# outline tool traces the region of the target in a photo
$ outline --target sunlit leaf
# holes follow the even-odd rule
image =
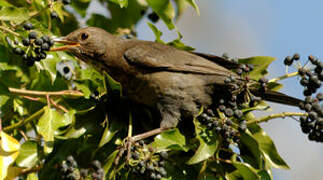
[[[195,1],[196,0],[186,0],[195,10],[199,16],[200,12],[199,9]]]
[[[18,141],[14,138],[10,136],[2,131],[0,133],[0,156],[0,179],[4,179],[7,175],[9,166],[13,163],[19,154],[20,145]]]
[[[19,155],[16,160],[16,164],[21,167],[25,167],[30,168],[34,166],[37,163],[38,159],[38,146],[36,142],[34,141],[27,141],[21,145],[21,147],[19,151]]]
[[[196,118],[194,120],[196,137],[199,141],[199,146],[194,155],[188,160],[187,164],[191,165],[194,164],[198,163],[205,160],[214,155],[214,153],[218,150],[220,141],[215,133],[211,131],[205,131],[200,125],[200,124]]]
[[[266,56],[258,56],[256,57],[252,57],[243,59],[239,59],[239,63],[243,63],[250,64],[254,65],[254,69],[247,75],[252,79],[258,80],[259,79],[268,73],[267,69],[270,64],[275,60],[275,58]]]
[[[66,126],[71,123],[71,120],[68,115],[65,115],[52,108],[51,108],[46,107],[48,106],[44,107],[44,113],[38,122],[37,127],[38,132],[42,135],[45,141],[44,148],[45,153],[49,153],[52,151],[54,142],[54,137],[60,127],[62,127]]]
[[[270,137],[266,134],[260,126],[256,124],[253,124],[248,127],[248,128],[251,132],[253,135],[254,139],[258,142],[260,150],[262,151],[266,160],[271,166],[272,167],[282,169],[289,169],[289,167],[285,161],[281,158],[273,142]]]
[[[150,145],[155,148],[158,150],[156,151],[167,150],[171,150],[169,149],[176,150],[180,150],[185,151],[189,150],[185,147],[186,144],[185,137],[181,134],[177,128],[175,128],[163,132],[155,137],[153,142]]]
[[[20,23],[28,19],[29,17],[28,11],[29,12],[27,8],[6,7],[2,7],[0,10],[0,20],[5,21],[11,21],[16,23]]]
[[[128,0],[110,0],[110,1],[115,3],[119,5],[121,8],[126,7],[127,7],[128,3]]]

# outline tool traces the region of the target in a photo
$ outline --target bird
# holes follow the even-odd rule
[[[220,97],[230,89],[226,87],[225,79],[232,77],[239,80],[240,84],[245,84],[243,79],[233,71],[239,64],[214,55],[184,51],[168,45],[162,44],[157,42],[134,39],[125,39],[115,36],[100,28],[94,27],[85,27],[74,31],[63,37],[56,40],[56,42],[64,44],[64,46],[54,48],[50,51],[67,51],[73,54],[81,60],[91,65],[100,72],[105,72],[121,84],[124,95],[136,103],[142,104],[156,110],[160,115],[160,127],[140,136],[136,136],[136,140],[160,133],[167,129],[175,127],[181,119],[191,119],[197,116],[200,110],[201,106],[207,107],[214,103],[214,99]],[[293,106],[297,106],[302,100],[289,96],[279,92],[269,90],[261,93],[255,91],[256,94],[266,100]]]

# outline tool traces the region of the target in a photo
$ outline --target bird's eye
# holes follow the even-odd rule
[[[81,35],[81,39],[84,40],[85,40],[90,36],[86,33],[82,33]]]

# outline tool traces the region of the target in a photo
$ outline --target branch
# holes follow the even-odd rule
[[[14,35],[15,36],[20,37],[20,34],[17,33],[11,30],[10,29],[3,26],[0,26],[0,30],[1,30]]]
[[[41,109],[33,114],[27,118],[23,120],[9,126],[3,128],[4,131],[8,131],[7,132],[22,126],[27,123],[33,120],[37,117],[41,115],[44,111],[44,108]]]
[[[13,94],[35,96],[49,96],[47,95],[54,96],[63,96],[78,97],[82,97],[85,95],[82,92],[73,90],[54,91],[39,91],[29,90],[13,88],[9,87],[8,90]]]
[[[292,73],[286,74],[276,78],[274,78],[268,81],[271,82],[277,82],[277,81],[285,79],[291,77],[299,75],[298,74],[298,72],[294,72]]]
[[[273,114],[266,116],[250,121],[247,122],[247,124],[251,124],[256,123],[266,122],[272,119],[281,118],[289,117],[294,116],[307,116],[307,113],[291,112],[281,112],[283,113]]]

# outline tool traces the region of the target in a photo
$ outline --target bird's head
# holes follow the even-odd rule
[[[59,38],[55,40],[57,43],[61,43],[65,45],[60,47],[54,48],[52,48],[51,51],[68,51],[72,53],[81,59],[85,61],[88,61],[89,59],[94,60],[108,52],[108,46],[113,45],[116,39],[114,36],[102,29],[94,27],[85,27],[87,28],[82,28],[74,31],[67,35],[67,36]]]

